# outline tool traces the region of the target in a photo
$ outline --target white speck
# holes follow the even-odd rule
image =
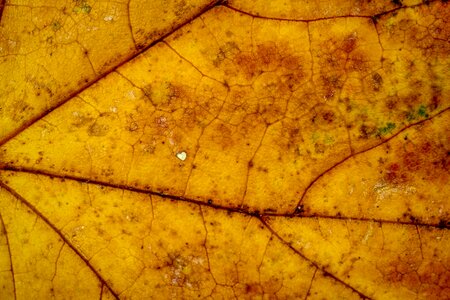
[[[362,241],[363,244],[367,244],[368,239],[373,235],[373,223],[370,223],[368,230],[367,230],[365,235]]]
[[[167,118],[165,116],[161,116],[155,119],[155,120],[157,124],[160,128],[166,128],[168,127],[167,122]]]
[[[44,128],[41,132],[41,138],[45,138],[49,132],[49,130],[45,128],[45,130]]]
[[[73,111],[72,114],[75,118],[76,117],[80,116],[80,115],[78,111]]]
[[[117,107],[110,107],[110,111],[114,113],[117,113]]]
[[[416,188],[414,186],[404,185],[395,185],[389,184],[385,182],[378,182],[374,185],[373,189],[376,195],[377,205],[379,205],[379,201],[387,199],[390,196],[396,194],[413,194],[416,192]]]
[[[303,248],[305,249],[309,249],[311,247],[311,243],[309,242],[306,243],[306,245],[305,243]]]
[[[104,22],[105,21],[109,22],[113,20],[113,16],[109,15],[110,16],[105,16],[104,18]]]
[[[194,257],[192,260],[193,263],[197,265],[203,265],[204,263],[204,259],[200,257]]]
[[[352,185],[354,184],[350,185],[348,192],[348,195],[352,195],[354,191],[354,185]]]
[[[187,156],[187,153],[184,151],[180,152],[179,152],[176,154],[177,158],[181,160],[182,161],[186,160]]]
[[[135,99],[136,97],[136,96],[133,90],[131,90],[127,92],[127,95],[129,99]]]
[[[86,226],[83,225],[75,227],[72,231],[72,235],[73,237],[76,236],[86,228],[84,227]]]

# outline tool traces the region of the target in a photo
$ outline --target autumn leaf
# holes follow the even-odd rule
[[[449,6],[446,1],[336,1],[330,2],[236,1],[11,1],[0,3],[0,299],[58,299],[237,298],[324,299],[446,299],[450,297],[449,185],[450,117],[450,54]]]

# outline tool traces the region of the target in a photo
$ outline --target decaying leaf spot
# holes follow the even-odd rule
[[[87,1],[83,0],[75,0],[75,7],[73,8],[73,12],[76,13],[84,13],[88,14],[91,12],[92,8],[88,3]]]
[[[0,1],[0,73],[2,77],[0,84],[1,97],[0,124],[0,140],[9,139],[31,123],[45,115],[47,111],[63,103],[107,74],[119,65],[141,53],[157,40],[211,8],[211,0],[199,0],[191,1],[180,10],[179,1],[154,0],[136,1],[107,1],[71,0],[67,1],[38,2],[34,1],[15,3]],[[19,100],[28,106],[24,109],[18,106]],[[108,16],[114,16],[110,22]]]
[[[19,2],[0,1],[0,299],[98,298],[103,299],[267,299],[447,299],[450,294],[450,171],[450,28],[450,8],[447,1],[366,1],[354,0],[332,1],[181,1],[87,1]]]

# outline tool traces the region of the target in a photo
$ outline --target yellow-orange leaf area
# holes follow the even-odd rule
[[[1,5],[0,34],[0,299],[187,299],[191,298],[338,299],[450,299],[450,197],[449,173],[450,129],[450,8],[446,1],[269,1],[240,1],[216,2],[188,1],[50,1],[8,1]]]

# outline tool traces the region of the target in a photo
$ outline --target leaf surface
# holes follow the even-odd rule
[[[176,1],[165,4],[153,1],[93,2],[79,0],[68,3],[7,3],[1,7],[0,48],[2,137],[0,147],[0,289],[5,298],[147,298],[241,298],[444,299],[450,294],[449,189],[449,31],[446,25],[450,11],[446,1],[337,1],[333,3],[234,1],[224,2]]]

